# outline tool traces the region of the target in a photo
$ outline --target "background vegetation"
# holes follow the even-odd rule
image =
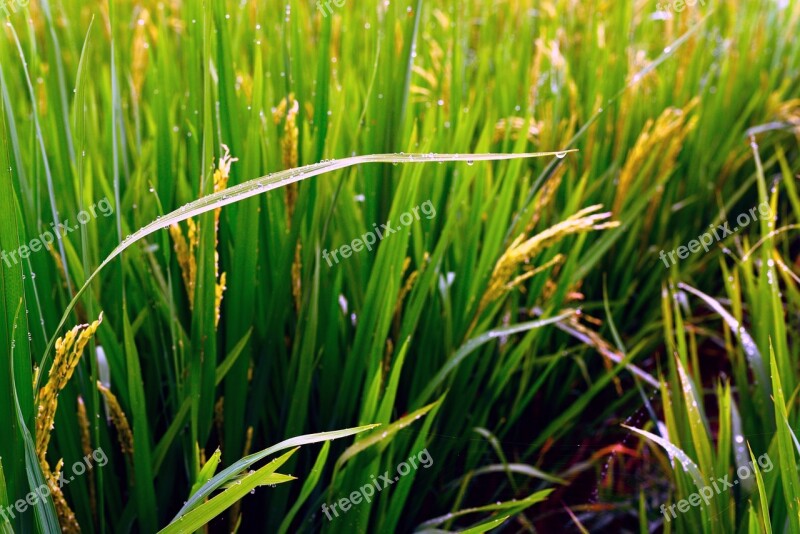
[[[654,1],[348,1],[324,14],[309,2],[90,1],[36,0],[8,12],[0,39],[0,249],[12,251],[106,197],[116,209],[19,262],[1,262],[0,506],[7,507],[43,483],[99,446],[111,460],[0,528],[17,531],[140,532],[170,531],[313,532],[506,531],[566,531],[800,532],[798,315],[800,262],[797,245],[800,118],[800,2],[740,0],[658,11]],[[659,510],[765,452],[777,467],[666,524]],[[330,523],[320,510],[426,447],[434,461]],[[774,214],[666,269],[658,251],[672,249],[765,201]],[[438,212],[330,268],[320,256],[429,200]],[[484,161],[468,154],[560,152],[537,158]],[[394,153],[384,162],[352,165],[342,157]]]

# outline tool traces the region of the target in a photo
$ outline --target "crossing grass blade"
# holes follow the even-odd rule
[[[628,530],[715,534],[797,528],[796,477],[800,272],[796,240],[800,217],[798,122],[800,118],[800,5],[796,2],[621,2],[589,3],[516,1],[286,2],[274,10],[260,2],[47,1],[6,3],[0,38],[0,346],[0,415],[9,427],[0,441],[0,504],[13,505],[31,491],[23,429],[35,429],[35,393],[49,374],[56,340],[103,309],[105,319],[61,397],[47,458],[72,464],[99,447],[110,460],[74,480],[64,494],[84,533],[168,529],[325,532],[406,532],[428,518],[524,499],[551,485],[558,487],[533,507],[452,516],[427,531]],[[696,479],[649,434],[670,443],[694,463],[703,480],[733,475],[757,458],[776,463],[669,522],[658,507],[690,498]],[[330,522],[319,513],[320,500],[341,497],[425,449],[435,461]],[[614,228],[563,237],[530,254],[514,255],[517,236],[545,236],[588,206],[603,206]],[[242,474],[287,451],[268,446],[294,436],[323,444],[293,453],[280,470],[298,476],[298,484],[276,471],[260,478],[281,486],[242,494]],[[134,454],[122,454],[95,381],[109,385],[133,426]],[[54,531],[54,525],[30,510],[11,519],[14,532]],[[356,242],[416,211],[416,217],[364,250]],[[225,189],[215,193],[212,176],[229,148],[234,159]],[[166,229],[174,223],[196,235],[190,255]],[[740,228],[700,249],[692,243],[726,223]],[[41,246],[56,224],[78,219],[75,230]],[[102,199],[114,210],[92,215]],[[317,434],[338,427],[351,434]]]
[[[131,246],[145,237],[179,222],[281,187],[314,177],[357,165],[372,163],[417,163],[497,161],[552,156],[577,151],[573,149],[563,152],[546,152],[515,154],[455,154],[451,155],[429,154],[410,154],[398,155],[386,154],[366,156],[358,156],[319,163],[276,173],[248,181],[219,192],[206,195],[162,217],[141,228],[123,240],[88,278],[69,303],[55,332],[60,332],[80,297],[97,275],[114,259]],[[46,368],[55,340],[55,335],[50,340],[43,356],[41,367]]]
[[[163,534],[169,534],[195,531],[226,510],[236,502],[259,486],[274,485],[292,481],[295,477],[283,475],[275,472],[299,449],[295,448],[261,468],[253,473],[247,473],[242,476],[221,493],[206,502],[195,507],[175,520],[159,532]]]
[[[419,525],[418,529],[426,529],[440,525],[445,522],[470,514],[476,513],[493,512],[506,512],[502,519],[491,519],[490,523],[495,525],[499,521],[501,522],[510,517],[543,500],[555,490],[547,489],[535,493],[523,499],[516,501],[511,501],[493,504],[472,508],[460,510],[451,514],[431,519]],[[486,522],[470,527],[474,529],[482,526],[486,526]],[[476,532],[483,532],[486,530],[476,530]]]
[[[369,435],[359,439],[352,445],[337,459],[336,466],[337,471],[351,459],[368,448],[376,445],[385,440],[389,439],[395,434],[413,423],[433,410],[441,404],[443,398],[440,399],[417,410]]]
[[[666,439],[644,430],[624,425],[623,427],[643,436],[660,446],[674,458],[680,465],[692,478],[697,487],[701,487],[705,486],[705,481],[696,463],[682,450]]]
[[[219,487],[233,479],[252,465],[275,453],[289,448],[348,437],[370,430],[378,425],[367,425],[356,428],[306,435],[288,439],[261,451],[248,456],[234,463],[212,478],[191,496],[178,513],[175,520],[197,508],[203,500]]]

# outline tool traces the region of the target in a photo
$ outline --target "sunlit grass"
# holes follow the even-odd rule
[[[174,532],[197,529],[281,532],[406,532],[418,529],[530,531],[662,528],[660,505],[677,503],[695,491],[693,477],[672,460],[679,450],[708,482],[767,452],[777,468],[663,525],[679,532],[800,531],[797,470],[798,310],[800,299],[795,230],[800,210],[796,181],[800,108],[800,3],[773,2],[700,3],[663,14],[654,2],[346,2],[324,16],[312,2],[39,2],[8,13],[0,37],[0,251],[27,251],[1,263],[0,339],[6,370],[0,374],[0,505],[4,510],[50,479],[62,458],[65,471],[98,446],[110,461],[76,478],[57,496],[9,517],[13,531],[51,530],[71,512],[83,532]],[[775,215],[665,269],[658,255],[765,201]],[[434,461],[331,522],[319,510],[427,447]],[[438,216],[416,219],[376,246],[329,267],[321,256],[428,201]],[[53,428],[47,429],[54,393],[44,389],[68,328],[88,324],[97,329],[74,360],[74,374],[59,386]],[[84,221],[47,250],[31,241],[105,198],[114,206],[113,216]]]

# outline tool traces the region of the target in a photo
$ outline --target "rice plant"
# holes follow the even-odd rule
[[[548,1],[264,2],[8,0],[0,5],[0,348],[0,421],[0,529],[4,532],[606,532],[800,532],[799,362],[800,94],[800,3],[787,1]]]

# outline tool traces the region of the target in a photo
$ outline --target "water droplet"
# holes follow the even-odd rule
[[[556,154],[556,157],[559,159],[561,159],[565,158],[566,154],[566,152],[560,152]]]

